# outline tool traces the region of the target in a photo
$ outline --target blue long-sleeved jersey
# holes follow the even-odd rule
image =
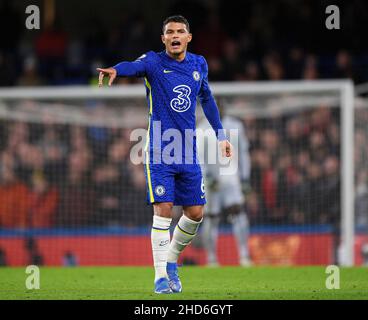
[[[214,130],[219,140],[226,140],[215,100],[211,92],[208,82],[208,67],[204,57],[187,52],[184,60],[179,62],[172,58],[164,51],[158,53],[149,51],[133,62],[122,62],[114,66],[118,76],[135,77],[144,77],[149,108],[149,128],[147,140],[147,146],[151,152],[157,152],[162,154],[169,153],[175,148],[182,149],[182,159],[193,156],[196,160],[196,138],[189,134],[190,130],[195,134],[195,125],[196,121],[195,112],[198,96],[206,117]],[[180,132],[180,140],[175,134]]]

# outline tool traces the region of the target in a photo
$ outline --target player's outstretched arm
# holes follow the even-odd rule
[[[108,75],[109,79],[108,84],[110,87],[117,76],[122,77],[141,77],[146,76],[147,72],[147,66],[145,61],[149,57],[145,54],[139,58],[132,62],[127,61],[123,61],[119,63],[112,67],[106,68],[97,68],[97,71],[99,71],[99,86],[101,87],[103,84],[103,78]]]
[[[103,80],[104,76],[108,76],[109,77],[108,86],[111,86],[113,82],[117,75],[117,73],[116,69],[112,68],[97,68],[97,71],[99,71],[99,80],[98,84],[100,88],[101,87],[103,86]]]

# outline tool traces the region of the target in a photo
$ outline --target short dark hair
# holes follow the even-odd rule
[[[190,32],[190,28],[189,23],[186,18],[181,15],[174,15],[169,17],[164,20],[162,28],[162,32],[164,33],[165,27],[168,23],[173,22],[181,23],[185,24],[188,32]]]

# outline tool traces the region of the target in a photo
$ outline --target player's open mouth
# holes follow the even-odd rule
[[[175,49],[180,48],[181,43],[178,41],[173,41],[171,44],[171,46]]]

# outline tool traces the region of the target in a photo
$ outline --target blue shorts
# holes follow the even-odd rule
[[[147,186],[147,203],[151,204],[159,202],[173,202],[174,205],[183,206],[203,205],[206,203],[204,185],[200,164],[166,164],[162,163],[158,164],[147,164],[145,166],[145,171]]]

